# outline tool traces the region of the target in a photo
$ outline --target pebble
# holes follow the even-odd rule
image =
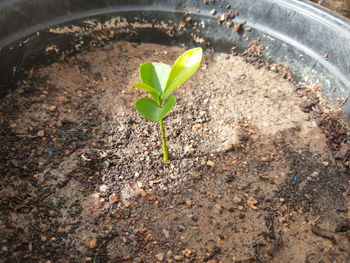
[[[190,206],[194,205],[193,204],[192,200],[189,199],[185,201],[186,205]]]
[[[113,204],[119,199],[117,195],[115,194],[111,194],[109,197],[109,204]]]
[[[140,193],[141,197],[146,197],[147,196],[147,192],[145,190],[141,189],[140,188]]]
[[[17,124],[15,123],[11,123],[10,126],[10,128],[16,128],[17,126]]]
[[[214,9],[213,8],[210,12],[211,15],[215,15],[216,14],[216,10]]]
[[[45,136],[45,131],[43,130],[39,130],[41,131],[38,131],[36,135],[39,137],[41,137]]]
[[[273,64],[270,68],[271,71],[273,72],[277,72],[278,70],[276,66],[274,65]]]
[[[49,210],[48,212],[49,216],[51,216],[52,217],[57,215],[57,212],[53,210]]]
[[[165,237],[168,238],[170,237],[170,234],[168,230],[164,229],[162,230]]]
[[[66,102],[69,100],[65,97],[63,96],[59,96],[61,97],[58,97],[58,101],[62,103]]]
[[[211,167],[215,167],[215,162],[214,162],[210,160],[209,161],[208,160],[206,164]]]
[[[137,181],[137,184],[138,188],[143,189],[147,188],[146,187],[146,184],[143,183],[139,181],[138,183]]]
[[[57,108],[54,104],[53,106],[49,106],[48,109],[48,110],[54,112],[52,111],[56,111]]]
[[[236,203],[240,203],[242,200],[242,198],[236,195],[236,196],[233,197],[233,202]]]
[[[186,257],[190,257],[192,253],[192,250],[188,248],[184,249],[182,252]]]
[[[200,129],[201,129],[202,125],[200,124],[195,124],[192,128],[192,130],[196,131]]]
[[[187,153],[193,153],[195,150],[192,145],[186,145],[184,148],[184,152]]]
[[[249,197],[247,201],[247,205],[251,208],[255,210],[259,209],[255,206],[258,202],[255,198],[251,197]]]
[[[234,145],[231,140],[227,140],[224,144],[224,150],[228,151],[233,149]]]
[[[96,248],[98,243],[96,238],[94,236],[93,238],[89,240],[88,245],[89,248],[92,249]]]
[[[270,160],[266,157],[262,157],[261,156],[260,161],[264,162],[268,162]]]
[[[239,210],[243,210],[245,208],[241,205],[238,205],[237,208]]]
[[[164,253],[159,253],[154,256],[160,261],[163,261],[165,256],[164,257]]]
[[[328,167],[330,165],[329,162],[322,162],[322,164],[326,167]]]
[[[106,185],[101,185],[99,188],[100,192],[105,192],[108,188],[108,186]]]
[[[319,176],[319,172],[316,171],[314,172],[309,176],[314,177],[315,177]]]
[[[180,261],[185,257],[182,255],[175,255],[174,258],[176,261]]]

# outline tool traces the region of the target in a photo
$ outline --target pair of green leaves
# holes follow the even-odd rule
[[[177,59],[172,67],[167,64],[155,62],[142,64],[139,69],[142,82],[134,84],[133,86],[147,91],[151,97],[141,98],[135,102],[135,107],[140,114],[150,121],[160,121],[166,116],[175,104],[175,97],[170,95],[175,89],[181,85],[196,72],[200,64],[202,57],[202,48],[193,48],[195,49],[188,50]]]

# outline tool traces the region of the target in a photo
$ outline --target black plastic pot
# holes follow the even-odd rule
[[[321,84],[325,94],[333,103],[338,99],[348,99],[350,86],[350,21],[310,2],[294,0],[208,0],[207,4],[200,0],[0,0],[0,96],[4,95],[28,74],[32,68],[39,67],[65,55],[73,53],[85,46],[97,45],[112,38],[135,41],[173,44],[184,43],[189,46],[208,45],[216,50],[228,52],[233,46],[240,50],[247,48],[249,41],[260,38],[260,42],[267,47],[263,54],[266,61],[289,65],[289,69],[298,81]],[[253,29],[249,32],[242,31],[235,32],[230,28],[218,25],[216,16],[210,13],[214,8],[218,14],[226,14],[228,5],[240,14],[232,21],[236,23],[246,21],[245,26]],[[349,99],[342,108],[350,120],[350,102]],[[327,53],[328,59],[324,59]]]

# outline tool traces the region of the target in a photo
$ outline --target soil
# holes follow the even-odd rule
[[[259,60],[256,43],[242,56],[205,52],[202,65],[197,74],[175,92],[177,99],[175,107],[165,121],[171,162],[162,162],[158,123],[148,122],[136,112],[133,106],[136,99],[147,94],[131,86],[138,81],[138,65],[148,61],[161,61],[171,65],[185,48],[123,42],[112,42],[100,48],[91,49],[30,73],[27,80],[16,90],[5,97],[0,103],[0,188],[0,262],[263,262],[349,262],[349,156],[348,131],[340,115],[321,99],[319,86],[294,84],[286,80],[290,75],[277,65],[267,65]]]

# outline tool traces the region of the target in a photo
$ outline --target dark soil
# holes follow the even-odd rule
[[[138,65],[147,61],[162,61],[171,65],[184,48],[122,42],[114,42],[103,47],[85,51],[80,54],[36,71],[15,91],[9,94],[0,103],[0,208],[0,262],[263,262],[349,262],[349,165],[350,151],[347,128],[340,115],[321,99],[317,85],[295,85],[284,79],[292,77],[277,65],[266,65],[258,59],[259,48],[254,43],[243,57],[206,52],[201,68],[193,78],[176,91],[177,100],[175,108],[165,120],[171,162],[162,162],[158,123],[150,123],[138,115],[133,107],[134,100],[146,94],[132,86],[138,79]]]

